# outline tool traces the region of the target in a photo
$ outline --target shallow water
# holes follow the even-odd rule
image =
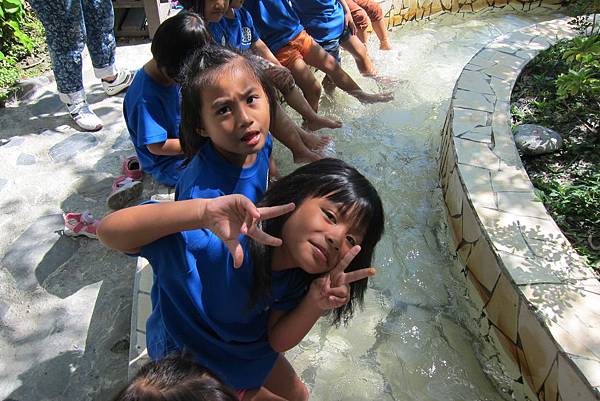
[[[479,340],[466,329],[468,318],[464,287],[452,276],[453,260],[447,249],[447,233],[435,159],[441,131],[454,85],[463,67],[482,46],[503,34],[554,17],[547,13],[509,14],[487,12],[475,17],[443,16],[432,21],[409,24],[392,33],[393,51],[383,52],[376,49],[376,37],[372,35],[369,50],[380,72],[399,81],[384,88],[369,79],[360,77],[350,56],[345,54],[342,65],[367,90],[394,90],[395,100],[391,103],[364,106],[338,89],[331,98],[325,97],[321,103],[320,113],[341,119],[345,126],[339,130],[321,132],[334,138],[336,155],[357,167],[373,182],[383,199],[386,212],[386,233],[377,250],[375,264],[380,273],[371,280],[363,311],[357,313],[347,327],[333,328],[322,318],[301,344],[286,355],[311,390],[311,399],[320,401],[341,400],[386,400],[409,401],[442,400],[461,401],[510,399],[506,392],[495,388],[493,381],[502,382],[502,376],[492,380],[483,372],[493,370],[478,360]],[[278,146],[275,151],[276,159],[281,160],[280,172],[284,174],[292,169],[287,151]]]

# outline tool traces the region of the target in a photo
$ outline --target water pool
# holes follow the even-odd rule
[[[386,209],[386,233],[378,248],[375,265],[380,272],[371,282],[366,298],[364,311],[358,312],[347,328],[331,328],[325,320],[319,322],[300,345],[286,354],[310,390],[312,399],[321,401],[412,400],[500,400],[520,397],[494,385],[504,381],[481,355],[479,338],[469,331],[470,320],[465,290],[452,275],[454,261],[448,250],[442,195],[438,183],[436,157],[440,134],[454,85],[464,66],[481,47],[503,34],[557,16],[541,12],[514,14],[487,11],[475,16],[445,15],[430,21],[409,24],[391,33],[394,51],[382,52],[377,49],[375,36],[370,39],[370,53],[380,72],[400,81],[383,87],[359,75],[350,56],[346,54],[342,65],[368,90],[394,90],[395,100],[391,103],[364,106],[340,91],[322,99],[320,113],[345,121],[343,129],[323,132],[334,138],[336,155],[359,168],[378,188]],[[283,175],[293,169],[285,150],[277,146],[275,155]]]

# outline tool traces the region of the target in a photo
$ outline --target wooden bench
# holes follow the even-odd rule
[[[152,38],[161,22],[167,18],[171,7],[170,0],[112,0],[115,13],[115,35],[119,37],[128,36],[148,36]]]

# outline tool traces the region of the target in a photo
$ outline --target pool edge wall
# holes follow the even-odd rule
[[[569,18],[560,18],[527,27],[500,37],[480,50],[463,69],[454,89],[450,106],[443,129],[438,158],[439,173],[452,243],[451,247],[459,261],[458,267],[475,310],[474,316],[484,341],[493,343],[501,355],[494,355],[504,363],[503,376],[513,382],[504,386],[528,399],[551,401],[583,401],[600,399],[600,298],[600,283],[592,270],[583,263],[537,198],[515,147],[511,130],[510,99],[513,86],[521,71],[536,54],[560,39],[574,37],[575,33],[568,25]]]

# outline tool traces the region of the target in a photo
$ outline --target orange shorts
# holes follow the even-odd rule
[[[315,43],[312,37],[304,30],[299,34],[276,53],[275,56],[283,66],[288,67],[295,61],[298,59],[303,59]]]

